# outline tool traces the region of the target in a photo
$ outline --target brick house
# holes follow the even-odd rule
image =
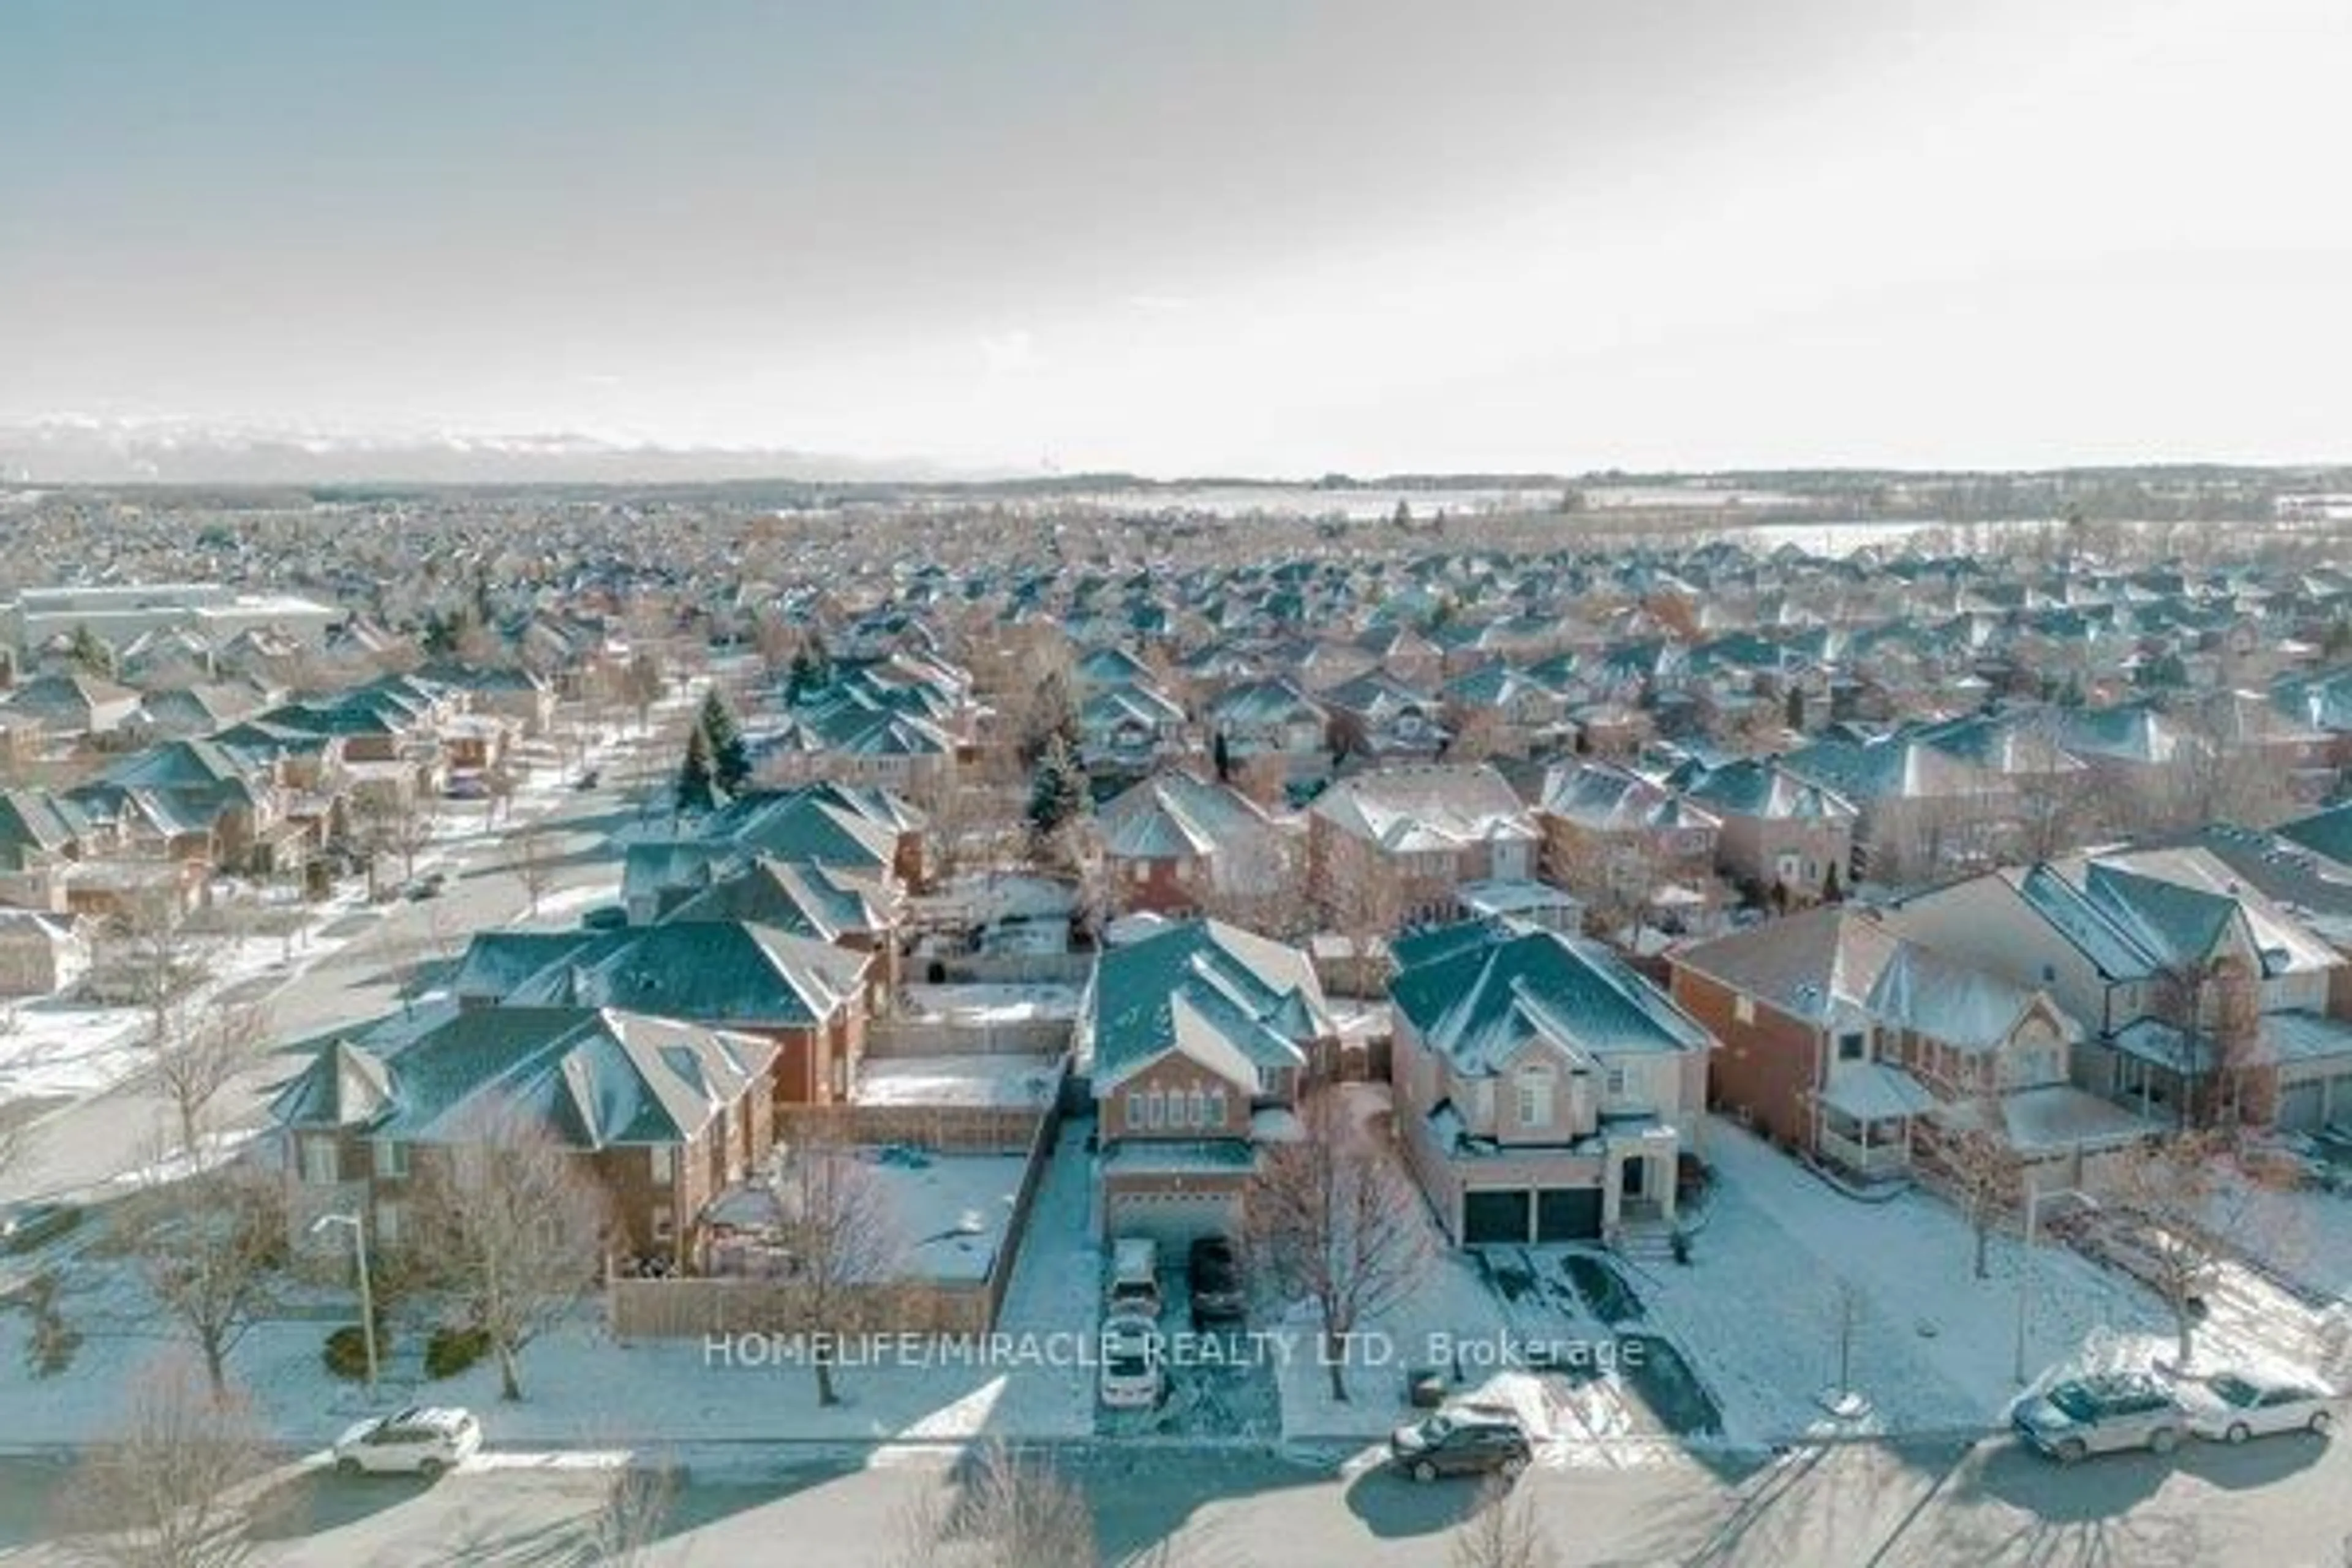
[[[1337,1035],[1311,963],[1300,951],[1216,921],[1193,921],[1104,952],[1082,1002],[1074,1047],[1098,1111],[1100,1226],[1105,1236],[1146,1235],[1174,1247],[1200,1235],[1238,1233],[1262,1143],[1297,1134],[1294,1108],[1304,1079],[1335,1050]]]
[[[1819,900],[1830,888],[1850,886],[1855,806],[1836,793],[1802,779],[1770,760],[1743,759],[1712,770],[1685,785],[1685,797],[1715,816],[1719,825],[1715,842],[1716,868],[1737,884],[1766,889],[1783,889],[1785,899],[1804,903]]]
[[[1385,768],[1343,779],[1318,797],[1307,813],[1309,888],[1328,910],[1392,908],[1405,922],[1445,921],[1457,913],[1457,891],[1465,883],[1528,879],[1535,873],[1539,834],[1535,820],[1500,773],[1489,765],[1452,766],[1432,764]]]
[[[2100,1163],[2156,1130],[2147,1119],[2075,1087],[2071,1075],[2084,1027],[2045,988],[2017,984],[1895,933],[1869,912],[1826,907],[1681,950],[1669,957],[1675,999],[1719,1039],[1712,1088],[1716,1103],[1750,1121],[1776,1142],[1866,1180],[1895,1176],[1928,1162],[1953,1128],[1980,1126],[1987,1104],[1998,1104],[2002,1143],[2055,1185],[2095,1181]]]
[[[418,1186],[449,1148],[518,1119],[566,1148],[603,1194],[626,1253],[679,1260],[688,1255],[694,1226],[712,1198],[759,1168],[772,1143],[772,1070],[778,1048],[761,1038],[610,1008],[521,1006],[463,1012],[410,1038],[386,1029],[330,1043],[274,1099],[270,1111],[285,1142],[291,1225],[299,1246],[321,1213],[362,1213],[373,1245],[394,1252],[411,1240],[412,1208]]]
[[[1091,819],[1112,907],[1118,913],[1144,910],[1174,915],[1193,912],[1204,889],[1223,893],[1247,894],[1265,890],[1288,860],[1291,850],[1282,832],[1262,808],[1234,789],[1181,772],[1167,772],[1140,782],[1103,805]]]
[[[1405,939],[1396,945],[1397,973],[1391,985],[1394,1034],[1392,1073],[1400,1139],[1410,1166],[1450,1238],[1465,1246],[1601,1239],[1631,1226],[1670,1222],[1675,1215],[1678,1157],[1691,1143],[1706,1099],[1711,1042],[1706,1031],[1657,988],[1597,944],[1549,931],[1522,931],[1472,921]]]
[[[765,1037],[780,1049],[769,1077],[778,1105],[834,1103],[848,1097],[863,1051],[871,971],[877,957],[742,921],[716,921],[596,932],[490,932],[474,938],[451,984],[462,1007],[553,1006],[605,1007],[684,1019],[704,1026]]]

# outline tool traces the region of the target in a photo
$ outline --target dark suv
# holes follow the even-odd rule
[[[1188,1259],[1188,1281],[1192,1324],[1196,1331],[1215,1323],[1237,1323],[1246,1317],[1246,1302],[1235,1251],[1230,1241],[1217,1235],[1197,1238],[1190,1246]]]
[[[1442,1475],[1498,1473],[1509,1479],[1519,1474],[1532,1459],[1532,1443],[1516,1417],[1504,1412],[1461,1408],[1443,1411],[1414,1426],[1397,1428],[1389,1443],[1391,1466],[1422,1482],[1433,1481]]]

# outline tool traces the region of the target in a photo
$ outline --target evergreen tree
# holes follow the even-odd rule
[[[1041,841],[1052,839],[1085,810],[1087,796],[1085,777],[1068,746],[1057,735],[1049,739],[1033,774],[1032,790],[1026,814],[1033,835]]]
[[[706,692],[698,722],[698,728],[707,739],[714,781],[719,790],[730,795],[738,795],[750,781],[751,766],[748,745],[734,716],[716,687]]]
[[[1784,718],[1787,728],[1793,731],[1801,732],[1804,727],[1805,714],[1805,698],[1802,687],[1791,686],[1786,694]]]
[[[795,706],[820,694],[832,685],[835,676],[833,664],[821,634],[812,629],[794,653],[787,671],[785,696],[787,706]]]
[[[1224,732],[1221,730],[1215,733],[1213,742],[1213,761],[1215,776],[1220,783],[1230,783],[1232,774],[1231,758],[1228,741]]]
[[[68,657],[76,667],[92,675],[110,679],[116,670],[112,648],[95,635],[86,624],[77,624],[70,634]]]
[[[680,815],[710,811],[716,805],[714,770],[709,736],[698,723],[690,734],[676,785],[675,813]]]
[[[1839,867],[1833,862],[1826,868],[1822,889],[1822,900],[1828,904],[1841,901],[1843,892]]]

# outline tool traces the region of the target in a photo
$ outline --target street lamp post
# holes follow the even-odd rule
[[[315,1236],[332,1226],[349,1226],[353,1239],[362,1319],[362,1329],[365,1358],[367,1391],[372,1402],[377,1394],[379,1372],[371,1280],[363,1220],[358,1213],[337,1212],[321,1215],[311,1223],[310,1230]]]
[[[2053,1197],[2073,1197],[2095,1211],[2100,1205],[2091,1194],[2076,1188],[2033,1189],[2029,1184],[2025,1203],[2024,1253],[2020,1265],[2014,1350],[2013,1382],[2021,1386],[2027,1382],[2028,1305],[2033,1275],[2038,1218],[2041,1204]]]

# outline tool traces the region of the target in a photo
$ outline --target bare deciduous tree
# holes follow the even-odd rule
[[[1972,1272],[1979,1280],[1989,1277],[1989,1243],[2002,1213],[2018,1191],[2021,1162],[2007,1137],[2005,1113],[1998,1090],[1988,1087],[1974,1092],[1962,1109],[1965,1116],[1939,1128],[1936,1155],[1972,1233]]]
[[[85,1452],[61,1498],[58,1519],[74,1556],[104,1568],[236,1568],[252,1555],[248,1511],[237,1496],[265,1473],[266,1453],[258,1426],[241,1395],[206,1385],[201,1373],[181,1357],[146,1367],[133,1380],[122,1420],[105,1440]]]
[[[509,837],[509,863],[526,897],[528,916],[537,918],[541,901],[555,877],[556,861],[546,828],[532,823],[513,833]]]
[[[650,1464],[627,1463],[615,1468],[606,1479],[595,1514],[588,1521],[583,1552],[583,1568],[646,1568],[655,1561],[655,1551],[668,1530],[681,1484],[680,1471],[673,1463],[664,1460]]]
[[[2203,1296],[2228,1254],[2222,1238],[2248,1218],[2240,1205],[2242,1191],[2221,1181],[2216,1171],[2221,1142],[2211,1133],[2186,1132],[2145,1145],[2122,1164],[2113,1192],[2104,1200],[2109,1211],[2130,1229],[2124,1240],[2131,1266],[2155,1290],[2174,1317],[2179,1366],[2189,1365]]]
[[[1102,1562],[1093,1521],[1083,1496],[1043,1458],[1025,1458],[996,1440],[973,1452],[951,1498],[929,1497],[910,1510],[902,1521],[898,1568],[1090,1568]]]
[[[535,1122],[509,1108],[492,1108],[468,1118],[423,1172],[417,1205],[415,1258],[462,1304],[470,1325],[484,1333],[499,1361],[502,1399],[523,1397],[519,1362],[522,1352],[591,1289],[604,1257],[605,1216],[602,1194],[582,1173],[572,1155]]]
[[[839,1337],[863,1329],[866,1308],[898,1271],[905,1243],[889,1194],[874,1170],[844,1147],[810,1142],[796,1149],[778,1173],[772,1188],[780,1214],[780,1243],[792,1260],[793,1315],[801,1331],[811,1337],[813,1363],[821,1405],[838,1404],[830,1345]]]
[[[1553,1568],[1559,1560],[1548,1538],[1531,1495],[1517,1489],[1498,1476],[1483,1486],[1470,1511],[1453,1531],[1449,1554],[1453,1568]]]
[[[273,1309],[289,1244],[283,1186],[265,1172],[230,1165],[142,1194],[125,1224],[130,1244],[148,1287],[163,1310],[187,1333],[215,1392],[226,1391],[226,1358],[244,1336]]]
[[[1339,1091],[1323,1089],[1300,1104],[1301,1138],[1272,1147],[1246,1201],[1251,1249],[1265,1277],[1288,1297],[1309,1300],[1317,1307],[1332,1397],[1346,1401],[1345,1363],[1349,1335],[1367,1320],[1377,1317],[1409,1293],[1432,1254],[1429,1231],[1418,1193],[1402,1173],[1392,1149],[1352,1118]]]
[[[269,1036],[266,1011],[256,1004],[215,1005],[199,1011],[174,1008],[168,1033],[152,1042],[150,1067],[157,1084],[173,1109],[182,1152],[199,1160],[205,1114],[224,1089],[255,1061]]]

